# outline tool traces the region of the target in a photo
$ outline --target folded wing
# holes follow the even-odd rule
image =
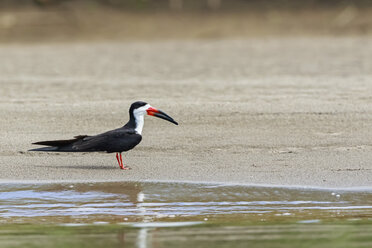
[[[37,142],[32,144],[41,145],[47,146],[49,147],[36,148],[29,151],[44,151],[67,152],[93,152],[97,151],[114,152],[121,152],[129,150],[135,147],[141,141],[142,137],[133,130],[126,130],[121,128],[94,136],[89,136],[85,135],[75,136],[74,139],[65,140],[43,141]]]

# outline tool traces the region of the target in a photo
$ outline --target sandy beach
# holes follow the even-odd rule
[[[372,186],[372,40],[371,36],[309,37],[297,37],[247,38],[243,39],[171,41],[64,43],[26,44],[0,44],[0,181],[40,182],[89,181],[89,182],[142,180],[210,182],[347,188]],[[124,162],[133,169],[125,172],[119,169],[114,154],[97,153],[75,154],[29,152],[34,141],[68,138],[80,134],[95,134],[119,127],[127,122],[129,105],[136,100],[143,100],[171,115],[181,124],[177,126],[156,118],[146,117],[142,143],[133,150],[124,154]]]

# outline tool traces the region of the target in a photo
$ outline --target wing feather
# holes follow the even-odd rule
[[[128,130],[118,129],[120,130],[115,130],[104,133],[94,136],[88,136],[81,139],[73,144],[72,148],[77,151],[99,151],[116,152],[120,152],[129,150],[136,146],[140,142],[142,138],[139,134],[132,130]]]

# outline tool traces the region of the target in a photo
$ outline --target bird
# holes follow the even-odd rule
[[[144,124],[144,116],[148,115],[160,118],[168,121],[176,125],[179,125],[175,120],[164,112],[151,106],[150,104],[142,101],[137,101],[132,103],[129,109],[129,121],[122,127],[96,135],[91,136],[85,135],[80,135],[76,136],[72,139],[43,141],[32,143],[34,145],[43,145],[44,147],[32,149],[28,151],[55,152],[99,152],[116,153],[116,158],[121,169],[125,170],[130,168],[123,165],[122,153],[132,149],[142,141],[142,132]]]

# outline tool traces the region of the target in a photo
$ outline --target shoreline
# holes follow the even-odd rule
[[[49,180],[41,181],[36,181],[28,180],[30,181],[10,180],[0,180],[0,184],[13,185],[52,185],[57,184],[61,185],[68,184],[101,184],[134,183],[145,184],[149,183],[152,184],[156,183],[165,184],[186,184],[207,186],[209,185],[215,187],[235,187],[258,188],[271,188],[300,190],[323,191],[337,191],[338,193],[343,192],[372,192],[372,186],[358,187],[359,186],[351,187],[326,187],[322,186],[302,185],[282,185],[260,184],[241,183],[227,182],[217,182],[209,181],[211,182],[199,181],[182,181],[160,180],[144,180],[140,181],[134,180],[118,181],[98,180],[92,181],[76,180],[70,181],[66,180],[62,181],[47,181]]]

